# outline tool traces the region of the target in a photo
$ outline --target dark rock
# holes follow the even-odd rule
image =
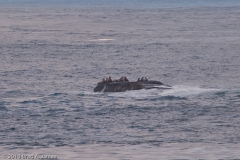
[[[125,92],[127,90],[132,90],[149,89],[157,87],[155,86],[160,86],[164,84],[158,81],[142,81],[132,82],[126,81],[122,81],[120,82],[111,82],[101,83],[97,85],[94,89],[94,92]]]

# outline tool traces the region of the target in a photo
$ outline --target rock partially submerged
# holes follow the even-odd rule
[[[170,89],[171,87],[172,86],[165,85],[161,82],[157,81],[145,80],[141,80],[139,81],[134,82],[126,81],[113,81],[109,82],[99,83],[97,85],[94,89],[94,92],[124,92],[128,90],[136,90],[145,89],[160,88],[162,86],[166,86],[161,88],[162,89]]]

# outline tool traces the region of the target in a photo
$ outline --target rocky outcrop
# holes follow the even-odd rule
[[[94,92],[124,92],[128,90],[135,90],[146,89],[157,88],[155,87],[160,86],[164,84],[158,81],[138,81],[134,82],[126,81],[121,81],[119,82],[112,82],[98,83],[98,85],[94,88]]]

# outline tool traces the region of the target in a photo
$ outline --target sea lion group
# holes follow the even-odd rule
[[[149,80],[145,77],[143,77],[140,79],[139,77],[137,81],[139,82],[143,81],[147,81]]]
[[[121,78],[114,80],[111,79],[111,77],[107,77],[102,79],[103,80],[97,83],[100,84],[101,84],[109,82],[117,82],[130,81],[125,77],[127,76],[122,76]],[[141,77],[143,78],[138,78],[137,82],[147,81],[149,80],[145,77]]]
[[[122,76],[122,77],[116,80],[112,80],[111,77],[107,77],[102,79],[103,80],[97,83],[100,84],[110,82],[116,82],[129,81],[126,77],[127,76]]]

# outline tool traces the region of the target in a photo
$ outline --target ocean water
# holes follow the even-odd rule
[[[203,159],[240,159],[240,153],[240,123],[240,44],[240,7],[238,1],[183,1],[187,3],[172,1],[57,1],[49,1],[49,7],[47,1],[31,1],[0,1],[0,132],[0,159],[57,159],[61,160],[76,159]],[[168,90],[155,89],[123,92],[124,93],[94,93],[93,89],[100,80],[108,75],[115,79],[125,76],[131,81],[135,81],[139,77],[147,77],[151,80],[158,80],[173,87]],[[130,7],[130,3],[138,4]]]
[[[12,6],[19,7],[75,7],[79,8],[84,7],[82,8],[89,7],[104,7],[117,8],[121,7],[126,8],[144,8],[142,9],[151,8],[167,8],[184,7],[182,8],[189,7],[196,7],[203,6],[207,7],[211,6],[216,7],[237,6],[240,6],[240,1],[238,0],[181,0],[183,1],[175,0],[0,0],[0,5],[10,7],[8,6],[14,7]]]

